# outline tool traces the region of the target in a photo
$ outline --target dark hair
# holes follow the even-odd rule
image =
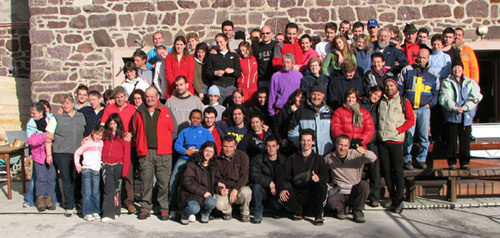
[[[442,34],[444,35],[447,34],[451,33],[451,34],[455,35],[456,33],[454,29],[450,27],[448,27],[444,29]]]
[[[382,86],[378,85],[374,85],[376,86],[372,86],[369,90],[370,94],[371,93],[379,91],[384,92],[384,88],[383,90]]]
[[[203,62],[207,62],[206,61],[208,58],[209,48],[207,43],[203,42],[199,43],[198,43],[195,48],[194,55],[196,58],[196,52],[199,50],[203,50],[205,53],[205,59],[204,57]]]
[[[119,139],[123,138],[124,132],[124,128],[121,117],[120,116],[118,113],[112,113],[109,117],[105,124],[105,129],[104,138],[107,140]],[[113,133],[110,127],[111,120],[112,121],[114,121],[117,125],[116,133],[113,138]]]
[[[336,139],[336,144],[338,144],[340,140],[348,140],[350,143],[350,139],[351,140],[349,136],[345,134],[343,134],[339,135]]]
[[[267,137],[265,140],[265,142],[266,146],[268,142],[270,142],[274,141],[278,143],[278,141],[277,137],[272,134],[268,136]]]
[[[464,32],[464,29],[459,27],[455,28],[455,34],[457,31],[461,31]]]
[[[137,50],[133,53],[133,57],[139,57],[143,60],[147,60],[147,56],[145,52],[139,49]]]
[[[266,95],[268,95],[268,91],[266,87],[262,87],[258,88],[258,90],[256,91],[256,95],[264,93],[266,93]]]
[[[431,43],[437,41],[441,41],[441,43],[444,43],[444,40],[443,35],[439,34],[434,34],[436,35],[432,36],[431,41]]]
[[[46,113],[45,108],[43,104],[40,102],[34,102],[36,103],[32,103],[30,107],[30,108],[34,108],[37,112],[42,112],[42,113],[45,117]]]
[[[364,24],[363,23],[358,21],[359,22],[355,22],[352,27],[353,29],[356,28],[360,28],[360,27],[364,29]]]
[[[92,133],[103,133],[105,130],[104,126],[103,126],[99,124],[98,124],[93,128]]]
[[[423,27],[424,28],[420,28],[417,33],[419,34],[420,33],[426,33],[428,36],[429,34],[430,33],[428,29]]]
[[[342,20],[340,24],[342,25],[343,24],[348,24],[350,26],[351,25],[350,21],[346,20]]]
[[[217,155],[217,147],[215,143],[211,141],[207,141],[201,145],[200,150],[201,151],[202,151],[206,148],[208,147],[212,147],[214,150],[214,156]]]
[[[236,142],[236,138],[232,135],[225,135],[224,137],[223,135],[222,142],[222,143],[227,142],[234,142],[232,141]]]
[[[357,67],[356,63],[353,60],[347,59],[340,65],[341,70],[343,73],[347,73],[355,71]]]
[[[90,95],[95,96],[99,98],[101,98],[102,97],[100,93],[101,92],[99,92],[96,90],[92,90],[88,93],[89,97]]]
[[[234,30],[234,25],[232,21],[228,20],[224,20],[226,21],[222,22],[221,29],[225,28],[223,27],[226,26],[231,26]]]
[[[244,116],[243,124],[244,122],[246,125],[246,120],[247,118],[246,113],[247,115],[246,107],[242,104],[236,104],[238,105],[233,105],[230,109],[231,114],[230,115],[230,120],[232,125],[234,125],[234,121],[233,116],[235,110],[241,110]]]
[[[259,32],[261,35],[261,30],[259,28],[256,28],[252,29],[250,33],[257,32]]]
[[[252,47],[250,43],[246,41],[242,41],[239,45],[238,48],[238,52],[240,56],[240,58],[243,58],[241,54],[240,48],[242,47],[246,47],[248,49],[249,53],[248,57],[251,58],[253,55],[253,51]]]
[[[288,23],[287,23],[285,27],[285,31],[286,31],[290,28],[294,28],[297,29],[298,32],[298,25],[296,23],[290,22]]]
[[[302,43],[302,40],[306,38],[309,39],[309,40],[312,44],[312,39],[310,35],[306,34],[305,34],[300,37],[300,41],[298,42]]]
[[[201,110],[197,109],[193,109],[190,113],[189,116],[189,120],[191,118],[194,113],[198,113],[202,116],[203,115]]]
[[[371,59],[373,62],[374,58],[378,57],[382,59],[382,61],[385,61],[385,58],[383,53],[381,52],[375,52],[371,55]]]
[[[172,51],[171,53],[172,55],[180,53],[181,52],[176,52],[175,45],[175,44],[177,41],[181,41],[187,47],[184,47],[184,49],[182,53],[183,54],[183,58],[186,59],[188,57],[189,53],[188,47],[187,46],[187,42],[184,36],[180,35],[178,36],[176,36],[174,40],[174,47],[172,47]]]
[[[135,65],[134,62],[130,61],[127,61],[123,69],[125,71],[123,71],[126,77],[126,72],[130,70],[132,70],[136,72],[136,77],[138,77],[138,69]]]
[[[134,100],[134,96],[135,94],[139,94],[141,97],[143,103],[145,103],[145,92],[141,89],[135,89],[129,96],[128,100],[130,104],[135,106],[139,106],[140,105],[135,105]]]
[[[105,101],[109,100],[113,98],[114,98],[113,91],[114,90],[109,89],[107,90],[103,93],[103,97]]]
[[[293,92],[289,97],[287,103],[289,105],[293,105],[295,102],[295,97],[300,94],[304,95],[305,98],[306,96],[307,95],[305,90],[301,88],[299,88]]]
[[[304,135],[311,135],[314,141],[315,139],[315,133],[313,129],[307,128],[308,129],[304,129],[300,130],[299,136],[300,140]]]
[[[77,87],[76,92],[77,92],[81,90],[87,91],[88,93],[89,89],[87,86],[86,86],[82,84],[81,84]]]
[[[263,115],[259,112],[258,112],[256,113],[255,113],[250,116],[250,120],[253,118],[258,118],[262,121],[264,121],[264,119]]]
[[[43,99],[39,100],[38,102],[42,104],[49,109],[50,112],[51,108],[50,104],[47,100]]]
[[[216,118],[218,116],[218,112],[217,111],[214,107],[210,106],[208,106],[208,107],[204,109],[203,114],[210,113],[216,114],[215,115]]]
[[[244,93],[242,89],[240,88],[235,88],[232,93],[231,96],[232,96],[236,93],[240,94],[243,98],[244,97]]]
[[[338,28],[337,24],[333,22],[329,22],[325,24],[325,30],[328,29],[332,29],[336,32]]]
[[[359,90],[355,88],[350,88],[346,90],[344,94],[344,99],[346,100],[349,95],[354,94],[356,98],[357,101],[359,97]]]
[[[181,75],[180,75],[176,77],[174,81],[175,82],[182,80],[184,80],[187,85],[188,83],[187,78],[185,76]]]

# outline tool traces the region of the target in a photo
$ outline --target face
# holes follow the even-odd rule
[[[417,38],[417,33],[406,33],[404,34],[405,36],[405,40],[410,43],[415,43]]]
[[[229,38],[227,39],[231,39],[233,35],[234,29],[232,26],[224,26],[222,30],[222,32]]]
[[[456,40],[454,40],[458,43],[462,44],[464,41],[464,32],[461,30],[456,30]]]
[[[251,120],[251,126],[253,131],[257,132],[261,132],[263,127],[263,122],[260,118],[256,117],[253,117]]]
[[[379,26],[370,26],[372,27],[368,27],[368,31],[371,37],[373,37],[377,36],[378,30],[379,30]]]
[[[145,65],[146,61],[147,60],[144,60],[140,57],[139,56],[135,56],[133,59],[133,61],[136,67],[139,68],[140,68]]]
[[[356,36],[363,34],[364,34],[364,28],[362,27],[356,27],[358,28],[354,28],[353,31],[353,35]]]
[[[266,144],[266,149],[267,153],[269,156],[273,156],[277,155],[279,148],[279,143],[278,145],[277,141],[268,141]]]
[[[209,147],[205,147],[203,151],[203,155],[205,160],[208,161],[213,158],[213,157],[215,153],[215,151],[213,147],[207,146]]]
[[[374,91],[376,92],[371,92],[370,94],[370,98],[371,102],[375,103],[379,101],[382,95],[382,92],[380,91]]]
[[[357,101],[356,95],[353,93],[351,94],[349,94],[346,99],[346,103],[350,106],[354,105]]]
[[[261,37],[263,42],[267,43],[271,41],[272,39],[272,35],[273,35],[270,27],[266,26],[264,26],[261,31]]]
[[[93,140],[96,141],[101,141],[103,136],[103,133],[100,132],[98,133],[93,132],[92,135]]]
[[[463,74],[463,70],[462,66],[458,65],[457,65],[453,67],[452,70],[453,75],[457,78],[460,78]]]
[[[190,118],[191,125],[195,126],[195,127],[200,125],[201,121],[202,121],[202,117],[201,113],[197,112],[194,113],[193,112]]]
[[[320,106],[323,101],[324,97],[324,93],[318,92],[312,92],[311,95],[311,99],[310,99],[312,104],[315,106]]]
[[[156,33],[158,34],[154,34],[153,37],[154,45],[157,47],[161,46],[164,42],[164,39],[161,33]]]
[[[251,39],[259,39],[259,41],[261,37],[261,33],[257,31],[254,31],[253,33],[252,31],[250,35]]]
[[[277,35],[276,38],[277,43],[281,43],[284,42],[285,37],[282,35]]]
[[[156,106],[157,103],[159,99],[159,94],[158,96],[155,89],[149,89],[145,91],[146,100],[146,104],[148,107],[152,107]],[[135,98],[134,96],[134,100],[135,102]]]
[[[137,77],[137,71],[136,71],[132,69],[128,69],[127,71],[126,69],[126,77],[129,79],[133,79]]]
[[[237,93],[233,93],[232,98],[234,103],[238,105],[242,104],[243,102],[243,97],[240,93],[236,92]]]
[[[363,38],[359,38],[357,42],[357,43],[356,47],[361,50],[362,49],[364,49],[366,45],[365,39]]]
[[[350,24],[341,23],[340,26],[340,30],[339,28],[340,34],[345,35],[349,32],[350,28]]]
[[[302,47],[303,51],[306,51],[310,49],[311,47],[311,41],[307,38],[303,38],[301,41],[301,49]]]
[[[377,38],[380,43],[387,44],[389,43],[391,38],[389,32],[387,31],[382,31],[378,36]]]
[[[337,156],[342,158],[346,156],[348,152],[350,144],[350,141],[346,139],[341,139],[337,141],[336,146],[336,150]]]
[[[445,33],[447,34],[443,34],[443,36],[445,43],[444,41],[445,46],[449,46],[453,44],[455,39],[455,35],[452,33]]]
[[[234,155],[236,148],[236,142],[234,141],[224,141],[223,144],[223,151],[224,155],[228,157],[232,157]]]
[[[188,40],[188,45],[191,50],[194,50],[195,49],[197,44],[198,44],[198,40],[197,42],[196,38],[193,37]]]
[[[219,96],[213,94],[209,94],[208,96],[210,101],[210,104],[213,104],[218,103],[219,97]]]
[[[394,82],[390,81],[389,81],[385,83],[384,88],[385,86],[385,90],[387,94],[388,95],[394,95],[397,91],[397,86]]]
[[[109,126],[109,128],[112,130],[110,131],[116,132],[117,128],[117,123],[113,120],[111,120]]]
[[[420,65],[425,66],[426,66],[429,60],[429,51],[424,49],[421,49],[418,54],[417,59],[420,64]]]
[[[247,47],[243,46],[242,45],[239,49],[242,57],[244,58],[248,58],[249,56],[249,49]]]
[[[285,58],[284,56],[283,61],[283,70],[288,71],[292,70],[293,66],[293,62],[292,59],[288,58]]]
[[[326,40],[328,41],[332,41],[336,34],[336,30],[335,30],[332,28],[328,28],[325,30]]]
[[[294,42],[297,37],[298,31],[298,29],[294,28],[288,28],[286,31],[286,37],[289,42]]]
[[[321,69],[321,67],[319,63],[320,62],[315,61],[310,63],[309,68],[312,73],[316,75],[316,74],[320,73]]]
[[[383,60],[381,59],[383,58],[378,57],[374,57],[372,61],[372,65],[374,69],[378,71],[382,71],[382,69],[383,69],[385,65],[385,61]]]
[[[174,46],[175,48],[176,53],[178,54],[182,54],[186,46],[187,45],[183,43],[183,42],[179,40],[177,41],[176,41]]]
[[[72,113],[74,110],[74,102],[71,102],[71,101],[67,99],[63,102],[62,107],[64,112],[68,114]]]
[[[431,43],[432,49],[434,51],[438,51],[442,50],[444,46],[442,42],[440,40],[436,40]]]
[[[259,93],[258,95],[257,93],[257,98],[259,105],[264,106],[267,100],[267,94],[265,93]]]
[[[115,102],[118,107],[120,107],[124,105],[126,101],[126,99],[125,94],[121,93],[117,93],[119,94],[115,95]]]
[[[345,73],[345,77],[348,79],[352,79],[354,76],[356,71],[354,70],[355,71]]]
[[[295,97],[295,104],[297,107],[301,105],[305,102],[305,98],[304,94],[300,93]]]
[[[164,49],[158,49],[157,51],[157,55],[163,60],[165,60],[167,55],[168,55],[168,51]]]
[[[236,125],[240,125],[244,123],[244,116],[243,112],[239,109],[235,109],[233,112],[233,119]]]
[[[428,39],[428,34],[423,32],[417,34],[419,35],[417,36],[418,40],[421,44],[425,44],[428,41],[429,37]]]
[[[212,127],[214,124],[216,120],[216,117],[214,113],[205,113],[204,116],[204,122],[207,127]]]
[[[97,96],[93,95],[89,95],[89,102],[90,106],[94,109],[97,109],[98,108],[100,104],[101,98],[100,98]]]
[[[313,136],[311,135],[302,135],[300,139],[300,144],[303,151],[307,151],[311,150],[314,142]]]
[[[185,80],[179,80],[175,81],[175,87],[176,91],[179,96],[185,96],[187,94],[188,84],[186,84]]]
[[[343,43],[342,39],[338,38],[335,42],[335,45],[337,49],[341,51],[342,50],[344,49],[344,41]]]
[[[43,116],[43,112],[38,112],[33,106],[30,110],[30,116],[35,120],[40,120]]]
[[[78,90],[77,93],[77,98],[79,103],[82,104],[86,103],[88,99],[88,92],[85,90]]]
[[[216,42],[216,43],[220,51],[225,51],[227,48],[227,42],[222,36],[215,38]]]
[[[134,104],[135,106],[139,106],[143,103],[141,95],[136,93],[137,94],[133,94],[133,98]]]
[[[206,56],[206,52],[203,50],[200,49],[196,51],[196,57],[200,60],[202,61],[205,57]]]

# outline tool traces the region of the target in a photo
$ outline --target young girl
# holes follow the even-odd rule
[[[195,65],[193,56],[189,54],[189,50],[187,48],[187,42],[184,36],[177,36],[174,41],[174,46],[171,53],[166,57],[165,62],[165,73],[166,79],[168,83],[166,92],[165,93],[167,99],[171,96],[175,88],[175,79],[179,76],[185,76],[187,80],[189,93],[190,91],[193,96],[194,94],[193,79],[194,79]]]
[[[193,86],[197,94],[200,98],[202,101],[204,98],[205,94],[207,94],[208,87],[206,83],[206,80],[204,80],[205,70],[205,64],[208,57],[208,45],[203,42],[196,45],[195,54],[195,69],[193,82]]]
[[[371,64],[371,56],[373,52],[372,47],[372,45],[369,40],[369,36],[364,34],[360,34],[354,38],[353,49],[355,56],[356,54],[356,59],[358,67],[359,68],[363,70],[363,74],[370,70]]]
[[[127,92],[127,95],[131,95],[134,90],[139,89],[143,90],[144,91],[149,87],[149,83],[142,79],[138,77],[138,70],[136,66],[135,66],[133,62],[130,61],[125,64],[124,71],[126,78],[124,82],[123,82],[121,86],[124,87]]]
[[[303,64],[300,69],[300,70],[302,73],[308,69],[309,61],[309,60],[313,58],[318,57],[318,53],[312,48],[312,39],[308,34],[304,34],[300,39],[301,49],[302,47],[303,53]]]
[[[99,213],[100,211],[100,181],[101,157],[103,145],[102,136],[103,138],[104,126],[98,125],[92,130],[91,139],[87,140],[75,151],[74,156],[75,170],[76,168],[77,173],[81,173],[82,183],[82,198],[83,202],[82,211],[85,220],[89,221],[98,220],[100,219]],[[80,163],[80,156],[83,155],[82,163]]]
[[[242,89],[243,93],[245,96],[243,99],[243,104],[247,105],[249,101],[250,102],[258,88],[258,66],[256,58],[253,56],[251,44],[245,41],[240,43],[239,47],[240,61],[241,75],[238,79],[238,88]]]
[[[104,188],[103,191],[102,214],[102,222],[107,222],[118,218],[120,214],[120,193],[122,177],[127,177],[130,164],[130,143],[125,142],[123,138],[124,134],[124,129],[122,121],[118,113],[112,113],[105,124],[104,139],[102,154],[102,176]]]
[[[340,70],[340,66],[344,61],[348,59],[353,60],[356,64],[356,58],[353,54],[346,40],[343,36],[339,35],[334,38],[332,42],[332,46],[333,46],[331,51],[327,56],[324,62],[322,69],[323,74],[330,76],[331,72],[336,70]]]

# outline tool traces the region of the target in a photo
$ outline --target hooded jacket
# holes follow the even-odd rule
[[[214,189],[216,185],[214,175],[217,168],[215,160],[215,157],[210,160],[207,167],[203,166],[202,162],[204,158],[202,153],[199,152],[192,155],[187,162],[186,167],[181,177],[179,189],[178,204],[180,208],[183,208],[188,202],[192,200],[196,201],[201,205],[205,199],[204,194],[208,192],[214,195]]]
[[[446,123],[464,123],[464,126],[471,126],[476,112],[478,103],[482,100],[482,95],[478,84],[473,80],[462,75],[462,83],[458,82],[455,76],[451,75],[443,81],[439,97],[439,102],[443,107],[443,112]],[[458,107],[464,108],[464,113],[462,114],[455,112]]]
[[[284,163],[287,158],[278,152],[277,158],[274,166],[267,153],[262,153],[252,158],[250,164],[250,175],[249,177],[250,183],[261,184],[264,188],[268,188],[271,182],[277,183],[276,179],[277,173],[280,167]]]

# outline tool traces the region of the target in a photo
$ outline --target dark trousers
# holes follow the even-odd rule
[[[263,214],[264,207],[263,202],[269,199],[272,207],[275,211],[280,209],[280,204],[279,206],[278,200],[279,198],[277,193],[276,196],[273,196],[269,188],[267,188],[261,185],[261,184],[256,183],[251,185],[252,191],[252,199],[254,216],[257,218],[262,218]]]
[[[153,180],[155,176],[157,181],[158,191],[157,200],[160,206],[160,209],[164,211],[168,211],[169,205],[169,181],[171,176],[172,162],[172,155],[157,155],[157,149],[148,149],[148,155],[144,156],[139,159],[142,182],[142,192],[140,204],[143,210],[150,211],[153,206],[152,200],[153,192]]]
[[[289,191],[290,195],[288,200],[282,203],[288,210],[292,212],[297,216],[304,216],[304,207],[307,206],[311,210],[315,217],[315,219],[322,219],[323,215],[324,206],[326,201],[327,185],[325,184],[315,183],[310,185],[309,189],[301,190],[296,189],[292,189]]]
[[[365,166],[367,167],[367,174],[369,181],[370,189],[370,193],[368,197],[369,200],[378,202],[380,199],[380,193],[381,187],[380,178],[381,180],[380,171],[380,159],[378,159],[371,163],[367,163]],[[378,143],[374,142],[375,143],[370,143],[367,145],[367,149],[373,152],[379,157],[378,147]]]
[[[403,144],[396,144],[392,143],[382,142],[379,146],[380,159],[383,170],[385,182],[390,194],[391,200],[393,204],[403,202],[404,187],[403,160]]]
[[[64,208],[69,210],[75,208],[75,193],[74,189],[76,176],[76,172],[74,164],[73,154],[65,153],[54,153],[53,155],[55,167],[60,171],[59,175],[62,181],[63,185]]]
[[[437,104],[432,108],[431,109],[430,128],[433,141],[441,145],[445,142],[445,136],[446,132],[443,131],[444,122],[444,118],[442,110],[444,110],[441,105]]]
[[[134,183],[133,185],[134,177],[134,167],[135,163],[134,159],[135,157],[132,153],[131,156],[131,161],[128,173],[126,178],[123,178],[125,193],[124,201],[123,202],[125,206],[133,205],[134,203]]]
[[[53,165],[41,164],[34,162],[33,164],[34,172],[36,173],[36,177],[35,188],[36,196],[42,196],[45,198],[55,195],[54,194],[56,183],[56,173],[55,169]]]
[[[361,181],[358,185],[353,186],[350,194],[336,194],[328,197],[328,203],[331,208],[338,211],[344,211],[345,206],[347,205],[351,206],[354,210],[364,210],[364,205],[368,196],[370,192],[370,188],[367,181]]]
[[[120,216],[120,208],[121,210],[120,202],[121,180],[123,164],[104,164],[102,168],[103,190],[102,212],[102,216],[114,219],[116,215]]]
[[[470,146],[471,126],[464,126],[461,122],[460,124],[456,123],[446,123],[447,135],[448,141],[447,145],[448,165],[455,165],[457,156],[456,151],[457,153],[457,136],[460,145],[458,157],[460,162],[461,166],[469,164],[470,158]]]

